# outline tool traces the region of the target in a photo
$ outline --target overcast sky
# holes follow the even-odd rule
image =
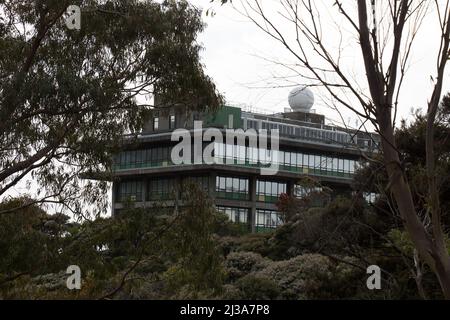
[[[271,39],[246,18],[242,16],[230,5],[221,6],[211,4],[209,0],[190,0],[192,4],[205,10],[212,7],[217,15],[213,17],[203,14],[203,18],[207,25],[207,29],[200,36],[199,40],[205,48],[202,54],[207,73],[215,80],[219,90],[223,92],[228,102],[232,104],[244,104],[258,108],[279,111],[288,106],[287,97],[291,88],[261,88],[267,86],[285,85],[284,81],[272,77],[287,75],[286,70],[262,58],[275,58],[280,61],[295,62],[281,45]],[[427,17],[417,38],[413,50],[410,66],[400,100],[399,114],[401,118],[409,117],[411,108],[424,107],[431,94],[431,80],[430,76],[435,74],[436,59],[439,37],[438,27],[435,12],[430,12]],[[354,74],[356,79],[365,86],[360,49],[357,44],[357,39],[349,32],[343,42],[346,46],[346,52],[345,61],[348,72]],[[333,22],[336,12],[329,1],[321,1],[324,7],[322,20],[327,27],[331,38],[335,30]],[[284,32],[292,34],[292,27],[283,24],[277,12],[279,1],[263,0],[267,14],[286,28]],[[316,103],[314,107],[318,112],[326,115],[328,119],[339,119],[336,112],[327,107],[320,99],[324,94],[315,89]],[[345,122],[350,118],[353,125],[356,121],[356,117],[350,112],[344,111]],[[448,80],[444,84],[444,93],[450,91]],[[337,21],[343,28],[347,28],[343,21],[338,19]],[[234,0],[233,2],[237,7],[240,0]]]

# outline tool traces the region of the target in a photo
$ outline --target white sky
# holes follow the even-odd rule
[[[204,9],[213,8],[216,14],[214,17],[203,15],[203,19],[207,24],[207,28],[199,38],[205,49],[202,53],[203,62],[206,67],[206,71],[214,80],[219,90],[223,93],[230,104],[245,104],[258,108],[276,111],[282,111],[284,107],[288,107],[287,98],[290,88],[260,88],[262,87],[282,85],[286,83],[276,79],[272,75],[282,76],[288,73],[276,65],[261,58],[275,58],[280,61],[290,63],[295,62],[282,45],[271,39],[253,24],[233,9],[231,5],[222,6],[211,4],[209,0],[189,0],[193,5]],[[439,31],[435,12],[430,12],[425,21],[413,47],[413,55],[410,61],[410,66],[400,98],[399,111],[400,118],[410,117],[411,108],[423,108],[431,95],[431,76],[436,74],[436,59],[439,42]],[[359,83],[365,87],[364,72],[360,50],[356,38],[349,33],[344,35],[344,42],[346,46],[344,60],[347,72],[352,73]],[[333,18],[339,16],[331,5],[331,1],[314,0],[324,7],[324,13],[321,17],[326,29],[325,39],[332,43],[333,39],[327,39],[335,35],[332,22]],[[293,36],[292,27],[281,21],[277,10],[280,1],[263,0],[268,16],[281,23],[281,27],[288,36]],[[316,103],[314,107],[318,112],[326,115],[328,119],[339,120],[338,115],[321,101],[322,93],[314,89],[316,96]],[[350,125],[354,126],[356,118],[350,111],[343,110],[345,122],[351,118]],[[449,82],[445,81],[443,93],[450,91]],[[350,30],[344,22],[338,19],[337,23],[342,23],[343,28]],[[239,6],[240,0],[233,0],[234,6]],[[447,66],[446,79],[448,76],[450,67]]]

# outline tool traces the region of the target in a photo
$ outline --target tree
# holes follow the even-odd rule
[[[58,256],[57,251],[61,244],[59,240],[65,229],[64,227],[69,219],[69,217],[62,215],[57,215],[51,216],[41,209],[36,206],[30,206],[14,215],[0,215],[0,251],[2,255],[2,259],[0,263],[0,278],[12,279],[23,275],[34,274],[47,271],[51,268],[58,268],[56,261]],[[20,198],[10,200],[0,204],[0,209],[5,209],[9,207],[17,207],[29,200]],[[0,285],[4,282],[0,279]]]
[[[180,211],[178,218],[178,222],[171,231],[164,236],[168,236],[166,242],[173,256],[174,265],[167,272],[168,280],[172,289],[177,291],[182,288],[186,290],[187,298],[198,298],[199,293],[204,292],[216,292],[220,291],[223,280],[223,272],[218,247],[213,235],[219,218],[213,203],[207,194],[197,185],[188,183],[183,191],[183,197],[186,201]]]
[[[284,65],[307,81],[309,85],[323,87],[334,106],[344,106],[363,120],[363,124],[370,122],[381,137],[382,160],[389,179],[388,188],[392,194],[405,228],[420,256],[436,274],[445,297],[450,299],[450,261],[445,242],[445,235],[441,221],[441,210],[437,177],[434,137],[436,117],[443,84],[445,67],[449,58],[450,28],[450,1],[397,0],[381,1],[358,0],[352,11],[351,4],[336,0],[329,4],[323,4],[324,9],[335,10],[336,16],[342,17],[342,27],[335,26],[341,33],[337,38],[342,40],[342,30],[349,28],[362,55],[361,71],[364,72],[368,89],[363,89],[361,85],[342,65],[343,42],[338,40],[336,47],[331,43],[329,37],[335,35],[323,32],[323,22],[318,2],[309,0],[280,0],[276,18],[280,18],[281,22],[276,20],[274,15],[270,15],[261,0],[242,0],[239,10],[267,35],[282,45],[295,60],[294,64]],[[427,192],[426,196],[427,212],[431,222],[430,229],[426,227],[418,215],[412,194],[410,182],[406,176],[394,134],[400,94],[415,40],[429,9],[433,9],[440,32],[435,35],[440,43],[438,51],[435,73],[432,77],[434,85],[429,99],[426,118],[425,144],[427,182]],[[293,36],[286,33],[285,26],[292,26]],[[383,13],[382,19],[376,19]]]
[[[38,195],[23,206],[46,202],[60,205],[80,215],[85,203],[96,203],[96,211],[103,210],[107,200],[102,193],[107,187],[106,182],[80,181],[80,173],[109,171],[112,156],[119,147],[124,134],[137,135],[154,106],[150,101],[156,90],[166,97],[165,102],[182,102],[194,108],[207,107],[214,108],[221,104],[221,99],[212,81],[203,71],[199,58],[200,47],[195,38],[204,28],[199,11],[184,1],[108,1],[88,0],[66,1],[55,0],[49,1],[31,0],[21,1],[1,0],[0,6],[0,197],[31,176],[32,180],[26,186],[39,190]],[[65,26],[66,11],[69,4],[81,7],[81,30],[70,30]],[[2,213],[14,211],[19,208],[10,208]]]

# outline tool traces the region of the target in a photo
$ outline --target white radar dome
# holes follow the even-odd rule
[[[314,103],[314,96],[313,92],[309,88],[305,86],[301,86],[301,87],[294,88],[289,94],[288,99],[289,104],[293,111],[298,111],[309,112],[311,109]]]

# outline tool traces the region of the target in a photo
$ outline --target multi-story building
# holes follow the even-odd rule
[[[325,116],[312,112],[312,95],[308,89],[302,88],[291,93],[289,101],[292,108],[284,112],[271,114],[245,111],[238,107],[226,106],[213,112],[190,112],[181,108],[164,108],[154,114],[154,118],[137,138],[130,139],[123,152],[117,155],[114,167],[115,180],[112,194],[113,212],[118,213],[130,200],[137,206],[152,206],[162,203],[166,206],[175,206],[182,202],[180,191],[186,181],[196,182],[212,197],[218,210],[227,214],[232,221],[245,225],[248,230],[254,232],[275,228],[283,222],[276,205],[280,195],[285,194],[300,196],[308,192],[312,186],[305,187],[301,181],[312,180],[336,194],[350,192],[350,182],[363,154],[375,152],[380,138],[376,134],[356,131],[325,124]],[[213,142],[213,154],[214,163],[209,164],[204,161],[194,161],[193,155],[187,163],[176,164],[171,157],[172,150],[179,141],[172,141],[173,132],[181,127],[192,134],[192,151],[199,147],[194,145],[194,135],[201,135],[209,128],[215,128],[225,133],[228,128],[257,131],[279,129],[279,150],[272,150],[270,146],[258,146],[259,150],[255,151],[247,136],[243,145],[231,144],[225,140]],[[261,167],[265,166],[261,158],[261,153],[275,162],[279,170],[275,175],[261,175]],[[203,121],[201,130],[195,130],[194,121]],[[199,148],[201,153],[211,142],[201,142]]]

